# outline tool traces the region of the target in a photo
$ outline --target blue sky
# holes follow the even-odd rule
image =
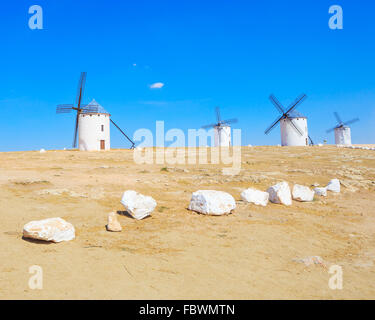
[[[183,0],[176,1],[58,0],[3,0],[0,12],[0,108],[3,120],[1,130],[0,151],[6,151],[69,148],[72,143],[74,115],[56,115],[55,108],[57,104],[74,102],[80,71],[88,71],[84,102],[88,103],[94,98],[113,115],[113,119],[130,135],[140,128],[155,130],[155,121],[164,119],[166,129],[179,128],[185,131],[214,122],[214,106],[220,106],[223,118],[238,118],[240,122],[233,127],[242,129],[242,145],[268,145],[280,143],[279,128],[266,137],[263,130],[279,115],[267,97],[273,92],[285,106],[302,93],[307,93],[308,99],[297,109],[308,117],[309,133],[317,143],[326,139],[333,144],[333,134],[326,135],[325,130],[335,125],[333,111],[338,111],[346,121],[359,116],[362,121],[352,126],[353,143],[375,143],[375,22],[375,2],[360,0],[239,1]],[[340,4],[344,11],[344,30],[329,30],[329,6]],[[43,8],[44,30],[30,30],[28,8],[36,3]],[[112,147],[123,148],[130,146],[117,131],[112,127]],[[166,84],[162,89],[150,89],[150,85],[157,82]]]

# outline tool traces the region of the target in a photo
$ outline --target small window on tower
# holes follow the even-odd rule
[[[104,125],[101,125],[101,131],[104,132]]]

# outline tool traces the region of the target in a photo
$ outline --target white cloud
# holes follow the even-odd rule
[[[159,89],[163,88],[165,84],[160,82],[156,82],[158,83],[155,83],[151,85],[150,86],[151,89]]]

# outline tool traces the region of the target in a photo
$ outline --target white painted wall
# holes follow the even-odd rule
[[[86,113],[87,114],[80,114],[79,119],[79,151],[100,151],[101,144],[100,141],[103,140],[105,141],[105,150],[110,150],[110,115],[101,113],[94,113],[90,114]],[[104,130],[102,132],[102,125]]]
[[[307,118],[292,118],[293,123],[300,129],[302,133],[302,137],[289,122],[290,121],[286,119],[282,119],[280,123],[281,133],[281,146],[308,146],[309,144],[308,132],[307,123]]]
[[[214,141],[215,139],[215,147],[228,147],[232,145],[231,142],[231,128],[228,126],[223,126],[219,127],[216,127],[214,128],[215,132]]]
[[[340,127],[342,128],[337,128],[334,130],[335,134],[335,143],[339,145],[351,145],[351,129],[348,127]]]

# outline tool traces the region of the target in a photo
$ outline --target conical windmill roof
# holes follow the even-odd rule
[[[306,116],[305,116],[296,110],[292,110],[294,111],[288,113],[288,117],[291,118],[306,118]]]
[[[105,110],[94,98],[87,106],[88,108],[93,107],[97,108],[97,112],[91,112],[88,110],[82,112],[84,113],[92,113],[107,114],[111,114]]]

